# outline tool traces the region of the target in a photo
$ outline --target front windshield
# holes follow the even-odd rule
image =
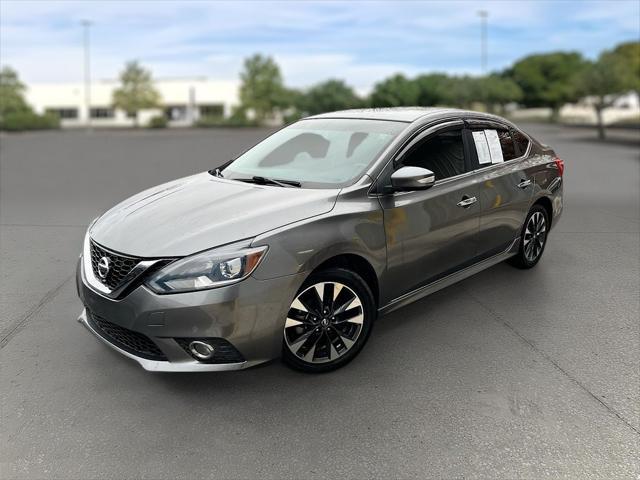
[[[310,119],[297,122],[277,132],[252,148],[236,159],[221,171],[225,178],[241,180],[250,179],[256,176],[285,181],[300,182],[304,188],[336,188],[351,184],[360,177],[396,135],[406,128],[406,123],[385,121],[354,119]]]

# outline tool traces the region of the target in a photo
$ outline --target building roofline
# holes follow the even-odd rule
[[[153,83],[164,82],[206,82],[239,85],[240,81],[232,80],[216,79],[211,77],[201,76],[187,76],[183,77],[153,77]],[[26,86],[61,86],[82,85],[85,83],[80,79],[75,81],[57,82],[25,82]],[[91,82],[92,85],[99,85],[119,83],[122,82],[117,78],[103,78],[99,79],[93,79]]]

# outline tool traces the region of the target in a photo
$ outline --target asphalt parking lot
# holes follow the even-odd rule
[[[364,352],[348,367],[327,375],[306,375],[289,370],[279,362],[247,371],[209,374],[151,374],[102,345],[75,322],[82,307],[75,294],[74,269],[86,225],[91,219],[124,197],[161,182],[214,167],[266,135],[264,130],[76,132],[34,133],[0,136],[1,299],[0,338],[0,477],[5,478],[467,478],[640,478],[640,140],[602,143],[591,140],[592,131],[533,125],[528,131],[555,149],[565,161],[565,215],[552,233],[542,262],[532,271],[520,271],[502,264],[380,319]]]

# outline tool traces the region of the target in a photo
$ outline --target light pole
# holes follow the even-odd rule
[[[91,93],[90,60],[90,29],[92,22],[88,20],[82,20],[81,24],[83,28],[84,58],[84,85],[86,116],[86,126],[89,131],[91,125]]]
[[[487,69],[488,58],[487,45],[487,28],[488,12],[485,10],[481,10],[477,12],[481,19],[481,73],[486,75]]]

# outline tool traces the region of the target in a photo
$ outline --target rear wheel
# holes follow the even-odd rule
[[[531,268],[537,264],[543,254],[547,239],[549,223],[546,210],[541,205],[534,205],[527,216],[521,234],[519,252],[508,261],[517,268],[526,269]]]
[[[284,325],[283,360],[291,367],[308,372],[327,372],[341,367],[353,359],[363,347],[369,336],[376,313],[375,303],[370,289],[361,277],[350,271],[338,267],[313,273],[302,286],[291,305]]]

